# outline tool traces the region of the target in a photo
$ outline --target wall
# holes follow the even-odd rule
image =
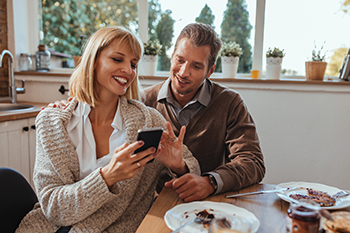
[[[350,189],[350,150],[349,146],[350,132],[350,85],[303,84],[279,83],[254,83],[248,82],[222,82],[222,84],[234,89],[240,93],[245,101],[257,125],[258,132],[261,142],[261,146],[264,154],[267,171],[266,176],[263,182],[275,184],[292,181],[304,181],[322,183],[344,189]],[[58,77],[40,77],[31,76],[32,81],[26,80],[27,94],[18,96],[18,100],[32,100],[36,102],[52,102],[59,99],[65,99],[67,94],[63,95],[57,91],[62,84],[67,87],[68,78]],[[144,87],[160,82],[162,80],[140,80]],[[20,79],[21,75],[15,78]]]
[[[304,91],[286,90],[282,91],[274,90],[254,90],[242,88],[237,88],[245,100],[256,122],[267,167],[267,173],[264,182],[269,183],[275,183],[293,181],[306,181],[322,183],[346,189],[350,189],[350,152],[349,148],[350,130],[350,123],[349,119],[350,107],[350,93],[315,91]]]
[[[5,1],[0,1],[0,54],[4,49],[8,49],[7,26],[7,2]],[[0,69],[0,97],[9,96],[8,87],[8,66],[7,57],[6,57],[3,62],[2,66]]]

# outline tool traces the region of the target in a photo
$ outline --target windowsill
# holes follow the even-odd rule
[[[210,79],[217,82],[226,83],[244,82],[257,83],[274,83],[274,84],[278,83],[285,84],[289,83],[294,84],[316,84],[339,85],[350,85],[350,81],[346,81],[338,79],[329,79],[321,81],[317,81],[307,80],[302,76],[297,77],[283,76],[282,75],[280,80],[265,79],[263,75],[260,76],[263,78],[255,79],[251,78],[250,75],[238,74],[238,77],[234,78],[235,79],[229,78],[221,78],[219,74],[214,74]],[[69,78],[74,69],[63,69],[62,68],[63,72],[59,71],[59,72],[55,71],[43,72],[15,72],[15,76],[52,76],[65,77]],[[168,77],[167,72],[162,72],[161,74],[157,74],[154,76],[144,76],[140,75],[140,79],[149,80],[166,80]]]

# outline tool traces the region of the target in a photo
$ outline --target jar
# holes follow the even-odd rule
[[[36,71],[36,54],[32,54],[30,55],[32,62],[32,64],[30,68],[29,67],[29,71]]]
[[[19,70],[22,71],[28,71],[32,65],[32,61],[30,56],[31,55],[26,53],[22,53],[20,54],[19,65]]]
[[[288,216],[291,221],[290,220],[287,224],[287,232],[296,233],[319,233],[320,223],[320,215],[318,210],[317,210],[309,208],[306,207],[311,205],[320,207],[317,203],[304,202],[301,202],[299,203],[291,203],[289,208],[288,211]]]
[[[47,49],[47,46],[45,45],[39,45],[38,48],[39,49],[36,53],[36,71],[49,71],[50,69],[50,58],[51,54],[50,53]]]

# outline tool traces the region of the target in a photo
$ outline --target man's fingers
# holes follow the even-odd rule
[[[186,126],[182,126],[180,130],[180,133],[178,139],[180,142],[184,142],[183,141],[186,131]]]
[[[169,138],[172,142],[173,139],[176,139],[176,137],[172,128],[170,122],[167,121],[166,124],[167,129]]]

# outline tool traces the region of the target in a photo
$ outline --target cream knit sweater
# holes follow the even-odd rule
[[[72,226],[70,232],[103,232],[124,233],[135,232],[151,205],[160,170],[168,169],[156,160],[145,167],[131,179],[119,182],[108,188],[103,179],[98,169],[83,179],[79,181],[79,162],[74,148],[66,131],[66,126],[71,117],[73,111],[78,102],[74,99],[66,110],[55,108],[47,108],[40,112],[36,120],[37,138],[36,159],[34,173],[34,182],[39,202],[35,206],[33,210],[25,216],[16,232],[20,233],[41,232],[55,232],[62,226]],[[135,141],[138,129],[159,126],[165,128],[165,119],[155,109],[147,107],[140,102],[120,97],[121,105],[121,113],[126,127],[126,142],[131,143]],[[191,173],[200,174],[199,164],[188,149],[184,146],[183,157]]]

